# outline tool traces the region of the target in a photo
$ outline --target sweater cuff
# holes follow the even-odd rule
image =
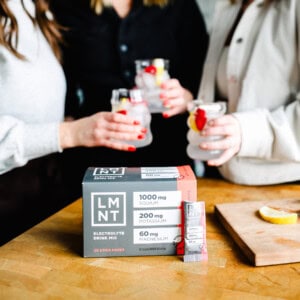
[[[23,134],[24,143],[24,156],[29,158],[27,159],[32,159],[47,155],[53,153],[58,152],[62,152],[62,149],[59,143],[59,123],[50,123],[46,124],[37,124],[31,125],[29,124],[25,126]]]
[[[269,149],[268,145],[272,145],[272,130],[266,120],[266,114],[265,110],[255,110],[248,112],[240,112],[232,114],[238,119],[241,129],[241,138],[242,138],[240,151],[236,156],[243,157],[254,157],[258,158],[269,157],[271,149]]]

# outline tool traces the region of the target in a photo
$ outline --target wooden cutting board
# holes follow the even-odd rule
[[[258,212],[259,208],[265,205],[298,211],[300,210],[300,199],[286,199],[284,200],[248,201],[244,202],[219,204],[215,205],[215,213],[220,221],[253,265],[258,266],[262,266],[300,262],[300,219],[298,215],[298,224],[283,225],[273,224],[265,221],[259,216]]]

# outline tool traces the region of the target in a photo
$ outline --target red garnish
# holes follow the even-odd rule
[[[200,132],[204,127],[205,125],[207,120],[205,110],[198,108],[195,113],[195,122],[198,129]]]
[[[148,65],[150,66],[145,67],[144,71],[147,73],[149,73],[155,75],[157,70],[156,71],[156,67],[152,65]]]
[[[125,110],[119,110],[116,112],[124,115],[128,114],[127,113],[127,111]]]

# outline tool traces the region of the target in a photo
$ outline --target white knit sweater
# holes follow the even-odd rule
[[[17,19],[19,30],[18,51],[25,56],[27,60],[19,60],[0,44],[0,174],[4,173],[16,167],[25,165],[31,159],[37,158],[54,152],[58,152],[62,151],[59,143],[58,128],[59,123],[63,120],[64,112],[64,105],[66,89],[65,77],[62,69],[45,38],[39,29],[35,27],[23,8],[20,0],[9,0],[7,3]],[[25,6],[33,17],[35,14],[35,8],[31,0],[25,0]]]

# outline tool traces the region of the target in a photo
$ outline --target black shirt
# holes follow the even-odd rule
[[[111,111],[110,99],[113,88],[132,88],[134,84],[135,69],[134,60],[138,59],[159,57],[170,59],[170,75],[180,81],[181,85],[191,91],[195,98],[199,87],[203,62],[207,51],[208,39],[204,21],[195,0],[175,0],[165,7],[154,6],[148,7],[144,6],[141,0],[133,0],[133,6],[127,17],[121,19],[112,8],[105,8],[102,14],[96,15],[90,8],[88,0],[52,0],[52,8],[57,19],[61,24],[69,28],[65,33],[66,45],[64,49],[64,67],[68,83],[66,114],[80,117],[92,114],[99,111]],[[78,153],[79,159],[74,164],[74,168],[81,160],[83,169],[89,166],[161,166],[191,164],[192,161],[188,158],[186,153],[187,113],[166,119],[159,114],[153,114],[151,125],[153,136],[153,141],[151,145],[129,153],[105,148],[83,149],[70,151]]]

